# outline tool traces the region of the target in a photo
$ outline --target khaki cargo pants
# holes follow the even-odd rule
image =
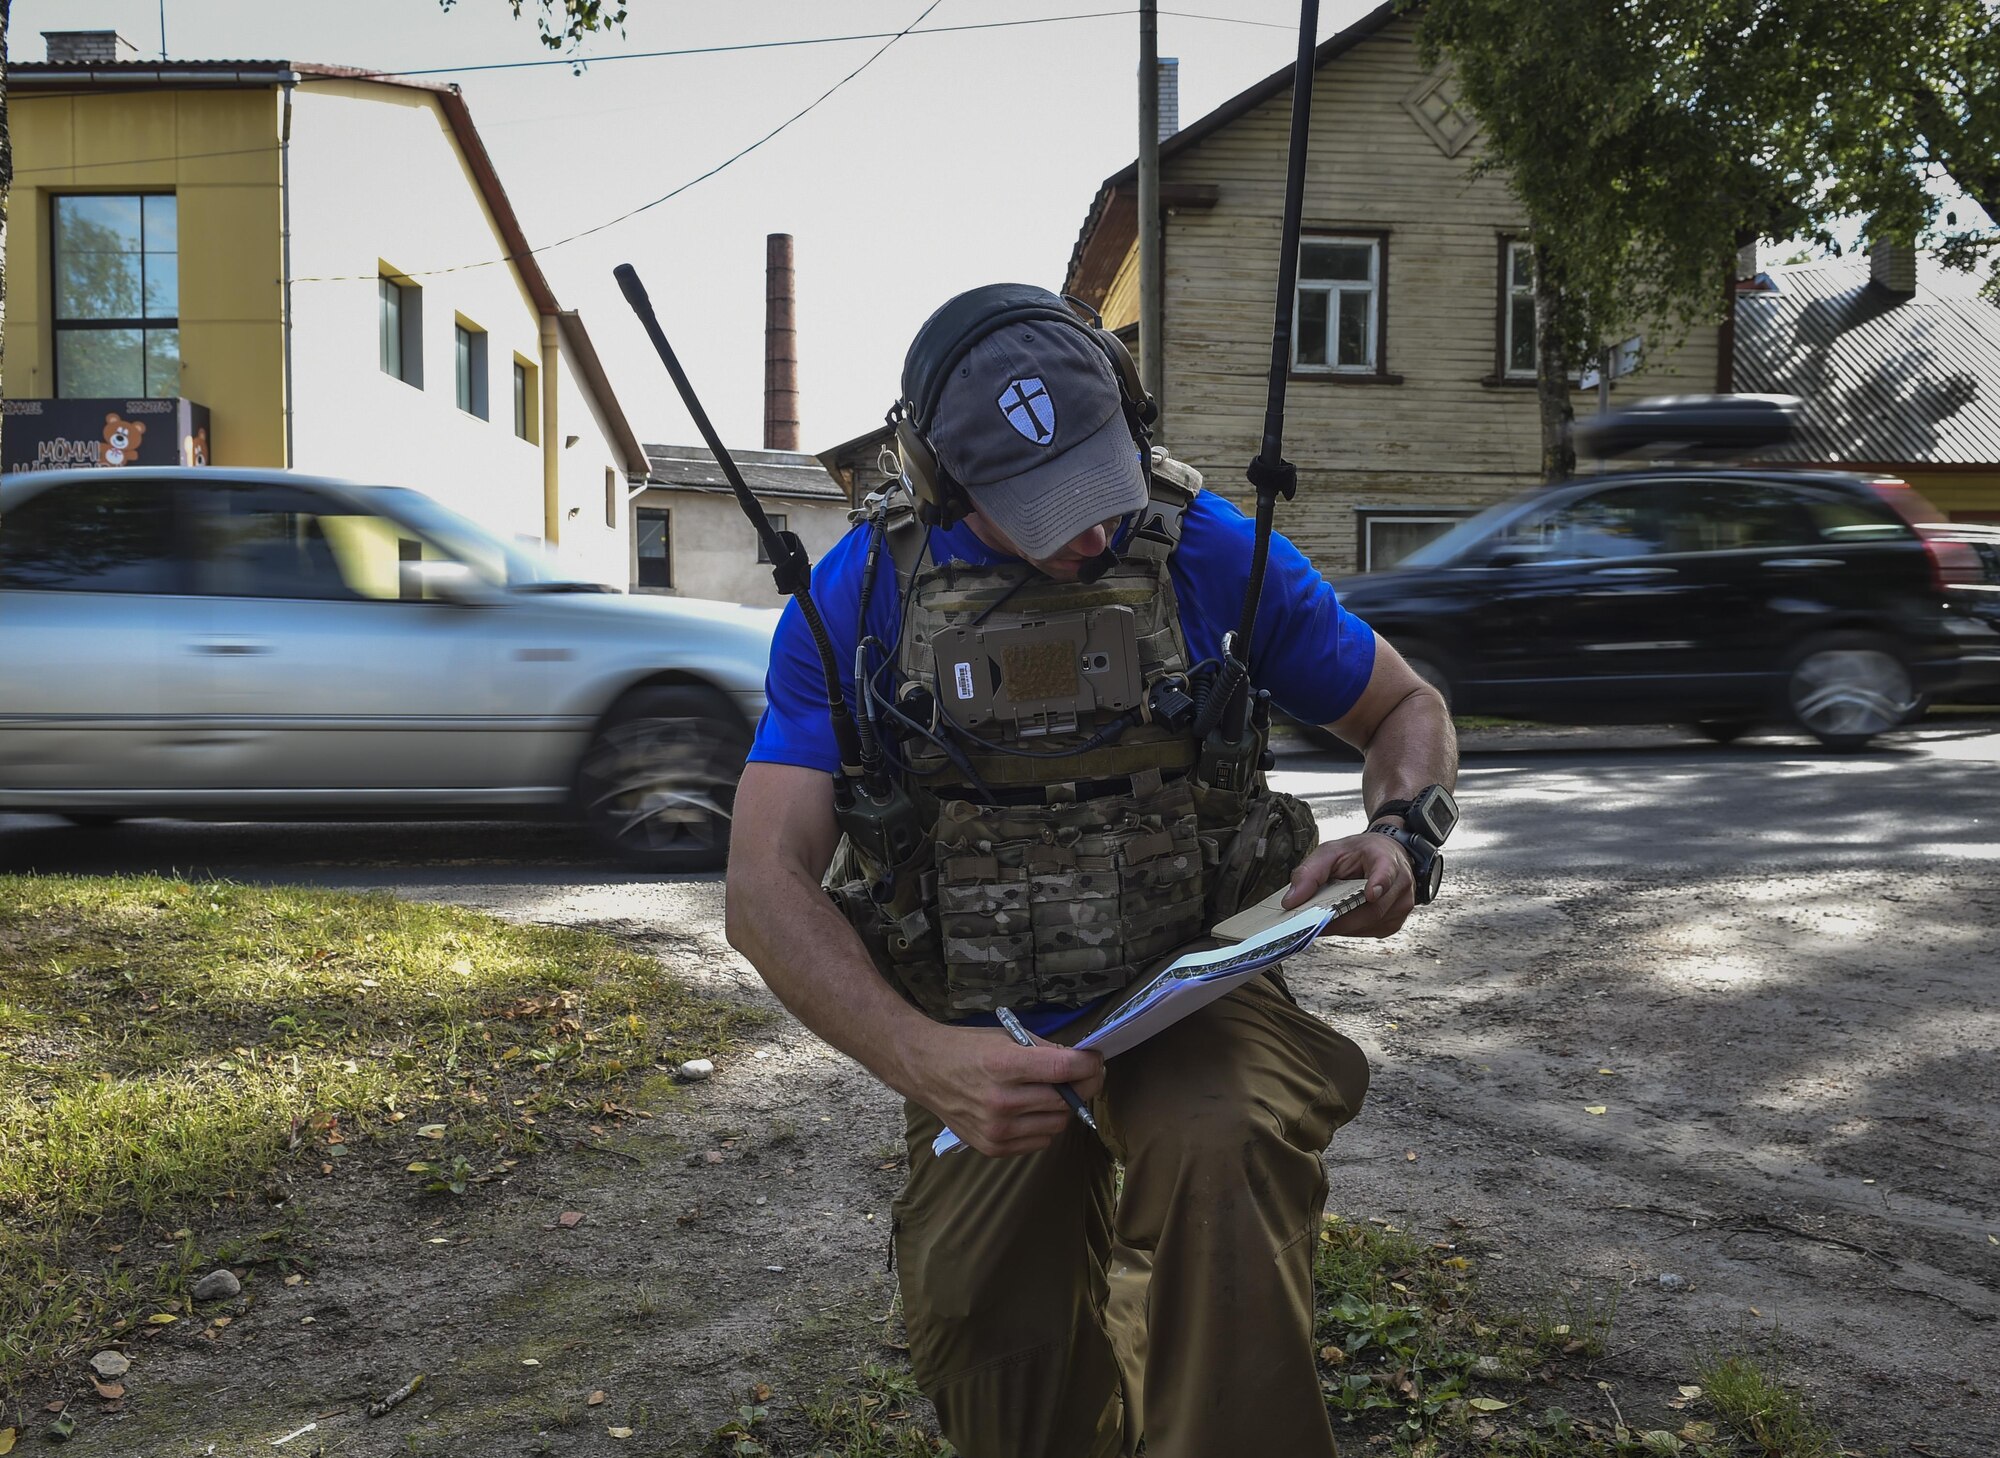
[[[1258,978],[1107,1064],[1106,1086],[1092,1109],[1124,1170],[1123,1192],[1115,1199],[1112,1154],[1077,1120],[1059,1142],[1035,1156],[993,1160],[967,1149],[939,1159],[929,1151],[940,1124],[928,1111],[906,1103],[910,1177],[894,1208],[895,1247],[914,1373],[962,1458],[1105,1458],[1134,1452],[1143,1436],[1147,1458],[1210,1458],[1235,1452],[1323,1458],[1335,1449],[1314,1360],[1311,1261],[1328,1184],[1320,1157],[1335,1130],[1359,1110],[1369,1073],[1358,1047],[1295,1005],[1273,978]],[[1068,1042],[1089,1030],[1086,1022],[1060,1035]]]

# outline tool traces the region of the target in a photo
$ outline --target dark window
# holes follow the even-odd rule
[[[788,530],[788,515],[784,513],[767,513],[767,518],[774,532],[781,533]],[[761,564],[771,564],[771,559],[760,535],[757,546],[757,561]]]
[[[383,274],[379,279],[379,309],[378,314],[381,368],[385,372],[418,388],[423,388],[422,345],[422,289]]]
[[[514,431],[518,438],[532,442],[539,440],[538,419],[536,408],[537,369],[516,357],[513,366],[512,388],[513,392]]]
[[[640,508],[635,512],[636,522],[638,585],[645,587],[672,588],[670,511],[660,508]]]
[[[1382,256],[1384,239],[1367,237],[1319,237],[1302,240],[1300,247],[1294,337],[1294,368],[1301,371],[1380,374],[1380,328],[1383,303]]]
[[[51,253],[53,270],[55,389],[59,397],[171,397],[179,394],[177,199],[173,194],[60,196],[53,199]]]
[[[1502,375],[1507,378],[1533,378],[1536,372],[1533,280],[1533,245],[1509,240],[1502,249],[1501,304],[1502,333],[1501,346]]]
[[[192,509],[188,515],[196,565],[195,591],[214,596],[384,602],[434,599],[429,568],[444,572],[463,571],[442,551],[430,551],[401,524],[362,510],[334,496],[285,483],[230,484],[189,488]]]
[[[1795,492],[1767,483],[1751,481],[1707,481],[1663,493],[1662,530],[1663,550],[1674,553],[1749,550],[1797,546],[1816,541],[1818,534]]]
[[[63,590],[132,593],[167,593],[179,587],[172,549],[171,497],[157,482],[111,482],[52,487],[9,510],[0,522],[0,588],[20,590]]]
[[[1397,565],[1413,552],[1440,538],[1452,528],[1472,514],[1471,507],[1430,507],[1426,506],[1380,507],[1356,507],[1358,563],[1361,571],[1376,571]]]
[[[1843,497],[1814,495],[1806,499],[1807,509],[1815,528],[1823,539],[1832,543],[1860,542],[1905,539],[1911,535],[1911,529],[1900,520],[1889,517],[1871,504]]]
[[[1493,537],[1493,549],[1506,551],[1517,560],[1619,559],[1649,555],[1661,551],[1662,514],[1656,485],[1625,487],[1597,492],[1529,515],[1514,522]]]
[[[489,418],[488,395],[487,334],[483,331],[458,322],[455,326],[456,378],[458,408],[482,419]]]

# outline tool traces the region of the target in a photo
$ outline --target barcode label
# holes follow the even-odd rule
[[[974,682],[971,663],[962,661],[954,664],[954,674],[957,697],[962,701],[974,698]]]

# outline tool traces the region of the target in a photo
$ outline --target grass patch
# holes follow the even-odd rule
[[[1701,1381],[1711,1404],[1727,1429],[1746,1443],[1749,1453],[1781,1455],[1785,1458],[1833,1458],[1844,1450],[1837,1436],[1815,1418],[1803,1400],[1777,1382],[1775,1357],[1769,1374],[1756,1359],[1735,1355],[1703,1360],[1700,1367]]]
[[[451,1197],[539,1143],[539,1120],[573,1110],[601,1118],[621,1112],[625,1087],[680,1059],[716,1051],[743,1015],[687,992],[655,960],[601,935],[511,924],[461,909],[318,891],[159,878],[0,877],[0,1401],[90,1340],[185,1303],[187,1276],[221,1260],[285,1259],[277,1251],[201,1250],[181,1222],[226,1204],[243,1211],[286,1200],[284,1181],[304,1168],[332,1177],[353,1155],[396,1141],[402,1158],[433,1166],[408,1176],[410,1195]]]

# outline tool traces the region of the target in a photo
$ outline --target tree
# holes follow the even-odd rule
[[[1465,100],[1483,121],[1488,148],[1477,168],[1507,174],[1528,215],[1538,263],[1538,388],[1542,396],[1545,470],[1567,470],[1568,379],[1585,352],[1638,326],[1671,328],[1715,321],[1724,306],[1735,251],[1756,238],[1806,237],[1832,247],[1835,223],[1859,215],[1877,240],[1941,243],[1965,267],[1994,236],[1941,222],[1936,184],[1948,178],[2000,219],[2000,0],[1428,0],[1418,33],[1425,56],[1452,60]]]
[[[577,49],[588,36],[601,31],[622,28],[628,13],[627,5],[620,0],[506,0],[517,19],[525,9],[534,9],[542,42],[551,49]],[[458,0],[439,0],[441,7],[449,12]]]

